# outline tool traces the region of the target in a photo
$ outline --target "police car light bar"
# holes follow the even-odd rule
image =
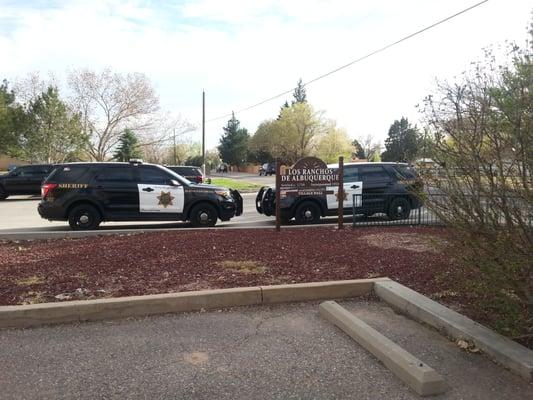
[[[130,159],[129,162],[131,164],[142,164],[143,162],[143,160],[141,159]]]

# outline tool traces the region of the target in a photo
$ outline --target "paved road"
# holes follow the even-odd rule
[[[244,307],[221,311],[160,316],[147,318],[0,331],[0,398],[5,399],[375,399],[420,399],[383,365],[346,335],[318,315],[318,302],[271,307]],[[438,371],[450,386],[449,392],[435,398],[482,400],[498,399],[519,400],[533,398],[533,387],[481,355],[463,352],[441,335],[399,315],[380,303],[344,301],[342,305]]]

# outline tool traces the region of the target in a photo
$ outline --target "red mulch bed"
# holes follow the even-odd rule
[[[446,252],[447,231],[439,228],[386,227],[339,231],[333,228],[285,229],[278,233],[271,229],[174,231],[120,236],[116,235],[60,240],[5,242],[0,244],[0,305],[10,305],[57,301],[57,295],[66,300],[136,295],[218,288],[378,277],[389,277],[425,294],[444,298],[453,289],[456,269],[453,259]],[[240,262],[236,266],[220,264],[224,262],[253,261],[251,270],[239,270]]]

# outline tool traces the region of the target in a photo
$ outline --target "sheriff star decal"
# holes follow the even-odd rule
[[[162,205],[165,208],[174,204],[172,202],[175,198],[176,197],[172,196],[170,192],[166,192],[162,191],[161,192],[159,196],[157,196],[157,198],[159,201],[158,205]]]
[[[347,201],[347,195],[346,191],[343,190],[342,193],[343,196],[342,197],[343,201]],[[339,193],[336,193],[335,195],[337,199],[338,202],[339,200]]]

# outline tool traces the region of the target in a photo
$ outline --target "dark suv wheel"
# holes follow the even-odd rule
[[[97,229],[101,221],[100,214],[96,208],[88,204],[83,204],[76,206],[69,212],[68,219],[70,227],[74,230],[92,230]]]
[[[214,206],[208,203],[202,203],[193,207],[190,214],[190,221],[193,227],[211,227],[215,225],[217,221],[218,216],[217,211]]]
[[[319,222],[321,215],[319,206],[315,202],[309,201],[304,201],[296,208],[295,215],[295,220],[297,224],[314,224]]]
[[[399,197],[393,199],[390,204],[388,213],[387,214],[390,220],[396,220],[405,219],[409,218],[411,207],[409,201],[405,198]]]
[[[7,194],[2,186],[0,186],[0,201],[3,200],[5,200],[8,196],[8,194]]]

